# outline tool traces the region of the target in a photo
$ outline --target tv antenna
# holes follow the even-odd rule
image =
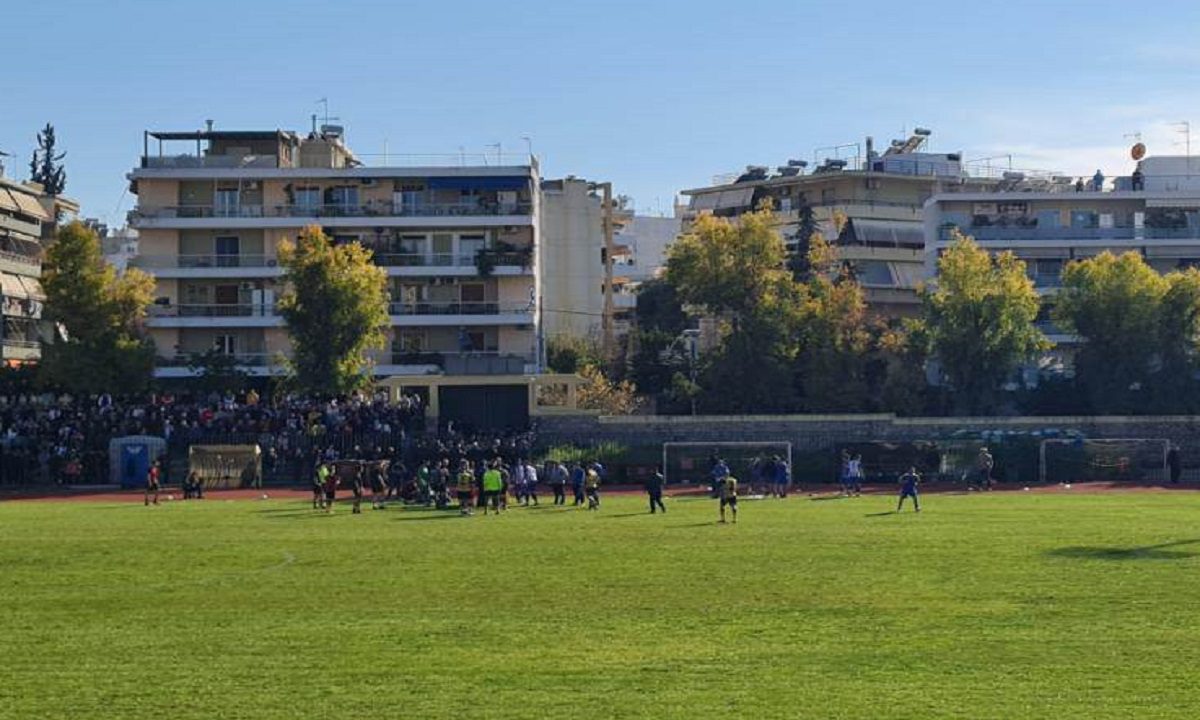
[[[329,115],[329,103],[327,97],[323,97],[314,102],[322,107],[322,121],[321,125],[322,129],[330,125],[330,121],[340,121],[339,117]],[[313,133],[317,133],[317,114],[312,114]]]
[[[1184,136],[1183,144],[1185,145],[1185,156],[1190,158],[1190,121],[1180,121],[1180,122],[1170,124],[1177,129],[1176,131]]]

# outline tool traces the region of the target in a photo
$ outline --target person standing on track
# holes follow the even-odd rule
[[[312,490],[313,498],[313,509],[323,508],[325,504],[324,498],[326,481],[331,471],[328,464],[319,461],[314,473]]]
[[[336,469],[326,464],[327,472],[324,482],[324,507],[327,514],[332,514],[336,497],[336,493],[339,482],[338,475]]]
[[[902,509],[905,498],[912,497],[915,512],[920,512],[918,489],[921,479],[915,467],[911,466],[907,472],[900,476],[899,481],[901,485],[901,489],[896,513],[899,513]]]
[[[732,516],[732,522],[737,524],[738,502],[738,480],[731,474],[727,474],[721,481],[719,490],[720,514],[720,523],[726,523],[726,506],[730,508]]]
[[[562,464],[556,461],[550,461],[547,471],[547,478],[554,495],[553,504],[556,506],[565,505],[565,491],[568,480],[568,471]]]
[[[660,468],[656,468],[655,472],[647,479],[645,486],[649,499],[650,514],[656,514],[656,507],[665,513],[666,509],[662,501],[662,496],[665,483],[665,478],[662,473]]]
[[[1182,468],[1180,452],[1180,447],[1176,444],[1172,444],[1166,456],[1166,462],[1169,472],[1169,480],[1172,485],[1178,484],[1181,478]]]
[[[149,507],[152,498],[153,505],[159,505],[160,479],[160,462],[156,460],[151,463],[147,473],[146,484],[144,496],[144,505]]]
[[[850,463],[850,470],[849,485],[847,489],[848,494],[857,497],[861,495],[862,483],[865,476],[865,472],[863,468],[863,463],[861,454],[855,454]]]

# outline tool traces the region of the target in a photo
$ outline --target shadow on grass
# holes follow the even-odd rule
[[[465,517],[456,510],[451,511],[446,511],[446,514],[421,514],[405,516],[403,515],[395,518],[395,520],[405,522],[427,521],[440,520],[457,519]]]
[[[889,516],[899,514],[898,512],[893,510],[883,512],[871,513],[866,514],[865,517],[872,518]]]
[[[668,525],[667,529],[687,529],[699,527],[714,526],[720,524],[715,520],[710,521],[696,522],[677,525]]]
[[[633,512],[614,514],[604,514],[600,516],[606,519],[617,519],[622,518],[637,517],[650,514],[647,510],[642,512]]]
[[[1200,554],[1194,551],[1172,550],[1168,548],[1200,544],[1200,538],[1147,546],[1123,548],[1117,547],[1096,547],[1086,546],[1058,548],[1047,552],[1048,556],[1076,559],[1120,560],[1173,560],[1190,558]]]

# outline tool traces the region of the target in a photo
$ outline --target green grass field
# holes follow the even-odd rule
[[[1200,494],[1017,494],[927,496],[922,514],[891,515],[892,497],[744,502],[739,526],[718,526],[712,500],[669,499],[667,516],[646,515],[640,497],[609,497],[602,512],[516,509],[499,518],[407,510],[317,516],[300,501],[203,501],[163,505],[23,502],[0,504],[0,603],[4,608],[0,718],[707,718],[1195,718],[1200,697]]]

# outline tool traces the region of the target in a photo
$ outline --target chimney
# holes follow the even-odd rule
[[[213,130],[214,122],[212,119],[208,119],[205,121],[206,127],[206,132],[211,133]]]
[[[867,136],[865,140],[866,154],[866,166],[864,169],[869,171],[873,168],[875,156],[873,136]]]

